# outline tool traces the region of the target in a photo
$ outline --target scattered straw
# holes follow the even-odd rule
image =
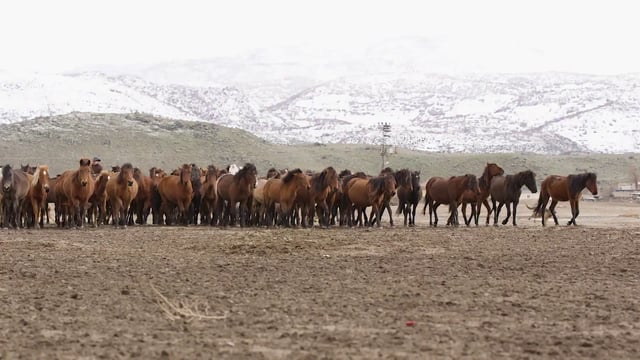
[[[195,320],[221,320],[226,318],[226,315],[209,315],[209,308],[208,304],[201,304],[182,301],[176,302],[172,302],[161,293],[151,284],[149,284],[151,288],[159,298],[158,304],[169,320],[184,320],[188,322]]]

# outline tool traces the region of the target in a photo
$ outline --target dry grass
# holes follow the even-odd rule
[[[222,320],[227,318],[227,315],[209,315],[210,308],[209,305],[205,303],[193,302],[182,300],[176,302],[172,302],[150,283],[149,286],[158,298],[157,303],[167,318],[172,321],[179,320],[183,320],[187,322],[190,322],[194,320]]]

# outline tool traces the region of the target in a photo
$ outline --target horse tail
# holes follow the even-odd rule
[[[541,185],[540,193],[539,195],[538,202],[535,208],[529,208],[528,206],[526,207],[532,210],[533,210],[534,214],[538,216],[543,216],[544,214],[542,210],[544,204],[549,197],[549,194],[547,189],[544,185],[544,181]]]

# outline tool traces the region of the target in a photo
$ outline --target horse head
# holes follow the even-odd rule
[[[79,162],[79,168],[76,173],[77,178],[82,186],[87,186],[90,180],[91,174],[91,170],[90,166],[91,162],[90,159],[86,158],[81,158]]]
[[[392,197],[393,196],[394,196],[396,192],[397,184],[395,177],[393,174],[389,174],[384,176],[384,192]]]
[[[3,167],[2,172],[2,188],[4,192],[10,192],[12,188],[13,178],[13,172],[11,166],[7,164]]]
[[[409,191],[412,192],[413,190],[412,174],[410,173],[412,172],[407,169],[401,169],[392,174],[394,174],[397,186],[401,186],[409,188]]]
[[[118,176],[117,180],[120,185],[126,181],[127,186],[133,186],[134,180],[134,169],[131,163],[127,163],[123,164],[118,175]]]
[[[186,185],[191,182],[191,176],[192,168],[190,164],[183,164],[183,165],[179,171],[179,183],[185,185]]]
[[[537,187],[535,177],[535,173],[530,170],[527,170],[523,172],[524,179],[524,184],[532,193],[536,193],[537,191]]]
[[[596,174],[591,172],[592,173],[587,173],[585,187],[594,195],[598,195],[597,180],[597,176]]]
[[[48,166],[46,165],[40,165],[38,166],[37,166],[35,171],[33,175],[32,186],[33,187],[35,187],[40,183],[45,192],[49,192],[50,188],[49,185],[49,181]]]

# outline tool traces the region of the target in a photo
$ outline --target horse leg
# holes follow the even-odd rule
[[[386,207],[386,209],[389,215],[390,221],[390,226],[394,226],[392,212],[390,205],[390,199],[389,201],[385,201],[385,205],[382,209],[381,217]]]
[[[502,222],[502,224],[505,225],[507,224],[510,218],[511,214],[511,203],[506,203],[506,208],[505,206],[507,213],[506,217]]]
[[[472,213],[468,220],[466,215],[467,203],[465,202],[464,201],[461,205],[461,210],[463,215],[463,219],[466,226],[469,226],[470,223],[472,218]]]
[[[517,206],[519,202],[519,201],[517,198],[513,203],[513,209],[512,220],[513,226],[517,226],[516,222]]]
[[[551,204],[549,207],[549,211],[550,211],[553,217],[555,224],[555,225],[559,225],[559,224],[555,211],[558,201],[554,199],[552,199]],[[543,211],[542,214],[544,215],[544,206],[542,210]],[[544,220],[544,216],[543,217]]]
[[[440,204],[440,203],[435,202],[437,203],[434,203],[433,208],[430,203],[430,224],[431,222],[431,214],[433,213],[434,220],[433,223],[433,227],[437,227],[438,220],[437,209]]]
[[[576,223],[576,219],[579,213],[578,202],[578,201],[574,199],[570,199],[570,204],[572,216],[571,220],[569,221],[567,225],[571,225],[572,223],[575,227],[577,225]]]
[[[410,216],[411,220],[410,221],[410,225],[415,226],[415,220],[418,203],[416,200],[411,206],[411,212]]]
[[[372,207],[376,214],[376,218],[375,223],[376,221],[376,225],[379,229],[381,226],[381,218],[385,210],[385,205],[381,206],[377,204],[372,204]],[[389,209],[388,204],[386,208]],[[371,223],[372,226],[375,224]]]
[[[492,207],[494,214],[494,220],[493,225],[496,226],[498,225],[498,217],[501,207],[502,209],[503,203],[500,203],[500,204],[496,206],[497,201],[492,199]]]

